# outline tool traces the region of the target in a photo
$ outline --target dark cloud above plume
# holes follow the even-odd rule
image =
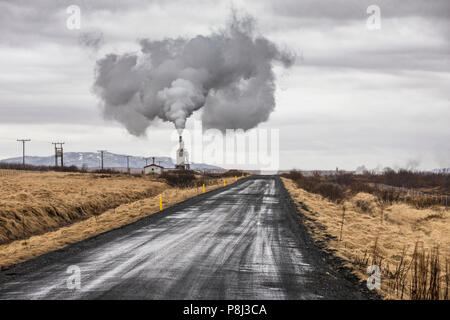
[[[129,132],[136,135],[143,135],[153,119],[172,122],[179,131],[184,129],[186,121],[196,110],[203,109],[202,120],[205,128],[216,128],[220,129],[235,128],[250,129],[267,120],[275,105],[274,93],[275,87],[275,77],[272,69],[274,62],[279,62],[285,67],[290,67],[294,61],[294,55],[279,49],[270,41],[255,32],[253,17],[239,17],[234,12],[226,28],[207,36],[200,35],[190,39],[179,38],[155,41],[148,39],[140,40],[141,52],[119,55],[111,53],[98,61],[94,89],[103,102],[103,110],[106,117],[114,119],[125,125]]]
[[[285,0],[272,3],[272,7],[275,12],[287,16],[294,16],[298,18],[304,17],[309,18],[318,18],[336,20],[345,20],[360,19],[364,17],[367,7],[371,5],[378,5],[382,10],[383,17],[416,17],[441,18],[447,20],[450,14],[450,1],[446,0],[435,0],[431,1],[415,0],[405,0],[401,1],[391,0],[336,0],[332,1],[326,0]]]

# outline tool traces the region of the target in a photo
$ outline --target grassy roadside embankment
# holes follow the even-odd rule
[[[31,236],[41,234],[89,217],[99,214],[109,209],[147,197],[153,196],[167,188],[167,184],[150,177],[123,175],[51,172],[27,171],[16,171],[16,174],[0,175],[0,244],[6,244],[15,240],[25,239]]]
[[[342,259],[349,268],[363,281],[368,279],[367,266],[378,265],[381,270],[381,294],[388,299],[449,299],[450,221],[445,206],[435,205],[423,208],[414,205],[409,201],[386,201],[372,194],[361,192],[355,194],[349,193],[342,196],[335,196],[340,192],[325,184],[309,188],[311,192],[306,191],[293,180],[282,177],[283,183],[300,211],[305,217],[305,223],[315,241],[328,252]],[[318,193],[329,194],[328,198]]]
[[[82,174],[47,172],[25,172],[17,175],[11,174],[0,178],[2,181],[0,209],[1,232],[4,240],[0,247],[0,266],[5,267],[16,264],[82,240],[133,222],[159,211],[161,194],[163,209],[204,192],[201,184],[205,183],[205,191],[209,191],[223,186],[223,179],[229,184],[235,181],[234,177],[225,178],[208,178],[195,186],[183,187],[170,186],[162,179],[145,176]]]

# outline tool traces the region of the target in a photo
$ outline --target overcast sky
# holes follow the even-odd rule
[[[193,37],[199,34],[207,35],[223,27],[229,18],[231,7],[255,17],[259,32],[282,48],[297,54],[296,64],[287,70],[276,67],[276,107],[269,119],[258,128],[280,129],[280,169],[332,169],[336,167],[352,170],[361,165],[371,168],[379,166],[404,167],[416,162],[421,170],[450,166],[450,0],[424,0],[355,0],[205,1],[94,1],[16,0],[0,2],[0,158],[14,157],[22,154],[17,138],[32,138],[27,147],[29,155],[51,155],[51,141],[60,140],[66,141],[66,151],[94,151],[103,149],[122,154],[172,156],[172,145],[167,138],[173,131],[173,124],[160,122],[148,129],[146,137],[134,137],[119,123],[104,119],[98,98],[92,91],[96,61],[110,52],[119,53],[139,51],[139,39],[161,40],[168,37]],[[81,30],[69,30],[66,26],[68,5],[78,5],[81,9]],[[371,31],[366,25],[368,6],[375,4],[381,9],[381,29]],[[192,127],[192,118],[186,125]]]

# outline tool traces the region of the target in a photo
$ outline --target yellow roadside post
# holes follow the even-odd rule
[[[159,199],[160,207],[160,211],[163,209],[162,204],[162,196],[160,193]]]
[[[226,186],[226,180],[224,178],[223,182],[224,180],[224,186]]]
[[[235,183],[237,180],[237,176],[235,176]]]
[[[205,193],[205,184],[203,184],[203,193]]]

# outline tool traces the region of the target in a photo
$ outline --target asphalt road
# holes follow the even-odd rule
[[[298,215],[278,177],[256,177],[243,180],[226,188],[197,197],[127,226],[95,237],[28,261],[0,274],[0,299],[328,299],[363,299],[369,296],[361,287],[342,273],[334,271],[321,252],[315,247],[299,221]],[[72,288],[77,279],[75,270],[79,270],[80,288]]]

